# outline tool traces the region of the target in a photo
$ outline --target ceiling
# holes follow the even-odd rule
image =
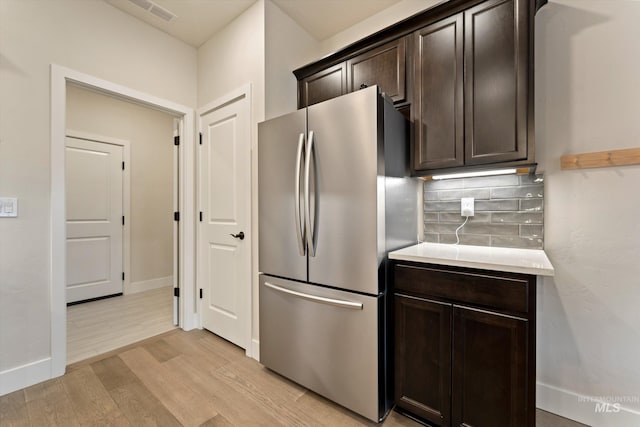
[[[199,47],[212,36],[254,4],[257,0],[104,0],[109,4],[195,47]],[[276,5],[319,41],[332,36],[400,1],[401,0],[272,0]],[[175,15],[169,22],[157,16],[167,13]],[[145,8],[157,13],[148,12]]]

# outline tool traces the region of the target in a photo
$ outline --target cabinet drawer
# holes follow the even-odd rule
[[[394,274],[395,289],[400,292],[432,298],[436,298],[449,301],[467,303],[493,309],[525,314],[529,311],[528,290],[529,280],[527,276],[521,275],[500,275],[493,272],[475,271],[449,271],[444,268],[432,267],[421,267],[403,264],[396,264]]]

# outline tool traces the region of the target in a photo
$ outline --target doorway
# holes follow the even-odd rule
[[[178,175],[180,192],[178,199],[179,211],[183,219],[177,225],[180,231],[177,248],[179,248],[178,260],[179,268],[176,275],[178,282],[190,284],[179,289],[178,305],[180,309],[178,319],[179,326],[186,330],[192,329],[197,325],[195,314],[195,300],[193,250],[195,220],[193,207],[194,195],[194,179],[186,171],[193,170],[194,158],[193,128],[194,118],[193,109],[139,92],[132,89],[63,67],[52,64],[51,69],[51,201],[52,234],[51,265],[52,274],[51,291],[51,341],[50,378],[64,374],[67,360],[66,347],[67,338],[66,329],[66,267],[67,263],[66,228],[65,150],[66,136],[66,91],[68,83],[122,100],[131,102],[170,114],[177,119],[180,138],[183,143],[177,148],[180,154]]]
[[[177,248],[174,237],[177,188],[177,147],[174,143],[174,133],[178,132],[172,115],[68,84],[67,89],[66,187],[67,239],[67,363],[73,363],[167,331],[174,328],[173,311]]]

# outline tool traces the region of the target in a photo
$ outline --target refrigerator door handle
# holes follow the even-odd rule
[[[358,302],[347,301],[343,300],[312,295],[296,291],[275,285],[271,283],[265,281],[264,285],[276,291],[294,296],[315,302],[349,309],[358,310],[363,310],[363,304]]]
[[[315,257],[315,248],[314,244],[315,240],[315,230],[312,228],[310,200],[310,169],[311,163],[314,163],[314,172],[315,170],[314,134],[313,131],[309,131],[305,168],[305,188],[304,186],[305,194],[304,207],[305,211],[306,231],[307,244],[309,253],[312,257]],[[317,197],[317,188],[314,192],[314,197]],[[317,202],[315,206],[317,209]]]
[[[301,215],[300,202],[300,185],[301,177],[300,175],[304,144],[304,133],[300,133],[298,142],[296,162],[295,181],[295,214],[297,239],[299,252],[301,256],[305,256],[306,252],[305,241],[306,235],[303,229],[304,227],[304,221]]]

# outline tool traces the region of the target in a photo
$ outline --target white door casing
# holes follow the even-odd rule
[[[180,282],[189,285],[181,288],[179,326],[185,330],[191,330],[199,325],[195,304],[196,254],[195,173],[195,151],[194,125],[195,113],[193,108],[55,64],[51,64],[50,82],[51,86],[50,108],[51,176],[51,249],[50,254],[51,270],[50,295],[51,299],[50,310],[51,356],[11,371],[10,376],[0,374],[0,392],[10,392],[64,374],[66,365],[66,239],[65,186],[66,84],[75,84],[111,96],[135,102],[173,115],[179,119],[183,142],[179,147],[180,155],[180,171],[179,176],[181,213],[184,219],[180,223],[180,268],[179,272]]]
[[[66,137],[66,187],[67,239],[66,243],[67,259],[67,302],[75,302],[119,293],[123,292],[123,173],[122,167],[123,157],[123,147],[121,146],[75,138]]]
[[[200,129],[203,136],[199,151],[199,205],[202,216],[198,232],[198,283],[203,292],[201,304],[202,326],[250,352],[251,332],[251,154],[250,105],[248,90],[236,93],[210,104],[200,111]],[[242,232],[245,238],[232,237]]]

